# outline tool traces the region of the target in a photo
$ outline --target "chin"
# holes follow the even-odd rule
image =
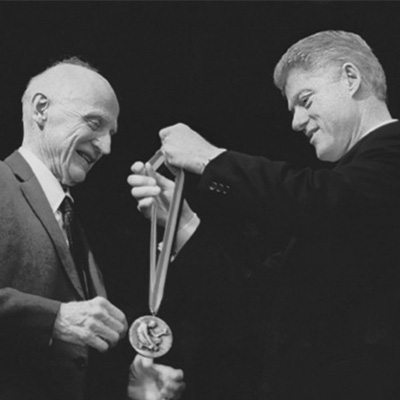
[[[69,182],[65,183],[69,186],[74,186],[82,182],[86,179],[87,174],[88,173],[81,168],[74,167],[76,168],[71,168],[67,181]]]

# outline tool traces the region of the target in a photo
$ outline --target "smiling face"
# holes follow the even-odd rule
[[[343,68],[339,70],[335,67],[326,68],[315,71],[306,71],[302,69],[294,69],[289,72],[285,88],[285,95],[287,99],[289,109],[293,114],[292,126],[294,130],[304,132],[316,150],[317,157],[324,161],[337,161],[357,142],[360,122],[360,114],[357,103],[354,97],[359,85],[359,78],[356,71],[352,70],[351,65],[349,69]]]
[[[47,97],[39,93],[34,101],[39,112],[37,117],[44,121],[42,125],[38,151],[41,158],[62,185],[73,186],[83,181],[92,167],[102,156],[111,153],[111,136],[116,133],[119,110],[119,105],[113,90],[106,80],[96,73],[79,67],[74,67],[82,69],[67,77],[63,90],[55,95]]]

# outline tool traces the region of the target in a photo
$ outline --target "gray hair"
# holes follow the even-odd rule
[[[383,69],[380,63],[370,47],[359,35],[350,32],[329,30],[316,33],[301,40],[291,46],[281,58],[277,64],[274,71],[274,84],[284,93],[287,78],[291,69],[298,68],[307,71],[313,71],[331,65],[340,67],[347,62],[353,63],[359,70],[361,74],[362,81],[379,100],[386,101],[387,95],[386,77]]]

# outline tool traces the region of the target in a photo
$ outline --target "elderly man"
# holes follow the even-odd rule
[[[0,324],[0,399],[27,399],[56,400],[118,398],[117,391],[111,390],[111,381],[101,380],[92,373],[93,368],[101,369],[92,359],[93,353],[104,352],[116,345],[126,335],[127,323],[124,313],[108,301],[102,278],[81,228],[72,211],[72,199],[69,188],[83,181],[93,166],[102,156],[110,153],[112,136],[116,133],[119,104],[110,83],[87,64],[77,59],[70,59],[58,63],[31,79],[22,98],[24,135],[22,146],[0,164]],[[132,365],[128,394],[130,398],[149,399],[173,398],[183,387],[181,371],[151,363],[138,357]],[[126,398],[127,388],[120,389],[121,398]],[[129,363],[126,367],[127,379]]]
[[[325,400],[376,399],[399,399],[400,347],[399,306],[400,302],[400,124],[391,117],[386,102],[386,83],[384,71],[367,43],[357,34],[340,31],[324,31],[307,37],[290,47],[277,64],[274,74],[275,84],[282,92],[293,115],[292,129],[305,133],[320,160],[335,163],[329,168],[295,170],[285,163],[225,150],[212,145],[186,125],[178,124],[161,130],[162,150],[170,166],[182,168],[199,175],[198,196],[218,209],[220,214],[232,218],[250,220],[268,233],[268,237],[288,236],[287,245],[280,254],[266,261],[262,273],[269,278],[262,284],[255,274],[258,287],[269,291],[252,304],[259,305],[254,324],[264,338],[265,368],[263,381],[257,398]],[[144,174],[143,163],[133,165],[134,174],[128,178],[134,197],[139,200],[139,208],[146,211],[153,198],[161,192],[168,193],[170,186],[160,177],[157,182]],[[192,232],[200,224],[186,209],[182,226],[191,218]],[[190,241],[192,246],[198,236],[196,231]]]

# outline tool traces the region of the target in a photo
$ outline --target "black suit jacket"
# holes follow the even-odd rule
[[[29,166],[19,153],[15,152],[0,165],[0,325],[0,399],[32,399],[50,400],[61,399],[83,399],[86,388],[86,378],[90,364],[88,357],[89,351],[87,347],[69,344],[52,338],[52,328],[61,302],[83,300],[83,291],[71,255],[61,231],[48,202],[37,180]],[[89,247],[86,246],[93,295],[106,296],[102,278]]]
[[[363,138],[332,168],[295,170],[286,163],[227,151],[209,163],[200,181],[199,189],[205,201],[217,208],[221,215],[254,222],[270,238],[291,238],[282,253],[266,261],[260,271],[254,275],[251,297],[255,299],[255,325],[263,337],[265,361],[265,382],[263,399],[269,393],[288,392],[292,390],[291,398],[375,398],[380,399],[384,390],[393,394],[398,378],[386,382],[376,376],[382,365],[376,360],[390,357],[390,362],[383,361],[386,376],[391,376],[390,371],[399,371],[398,359],[394,358],[400,347],[399,311],[400,297],[400,123],[396,122],[382,127]],[[336,389],[342,385],[343,391],[336,397],[332,397],[332,381]],[[353,390],[358,390],[357,396],[365,392],[365,397],[353,397]],[[299,388],[309,385],[303,397]],[[362,386],[357,379],[357,375],[363,378]],[[369,362],[372,369],[365,370]],[[376,390],[381,394],[373,397]]]

